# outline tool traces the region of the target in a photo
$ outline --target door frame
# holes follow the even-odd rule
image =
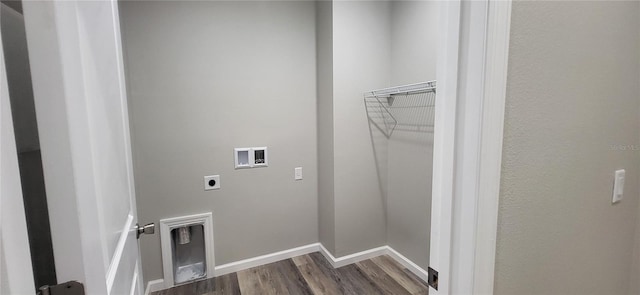
[[[456,0],[446,2],[442,8],[440,25],[442,34],[439,41],[441,54],[438,60],[438,89],[436,106],[440,111],[436,112],[434,142],[434,170],[432,195],[430,267],[438,271],[438,291],[430,287],[430,294],[493,294],[497,226],[501,168],[504,116],[511,13],[511,0]]]

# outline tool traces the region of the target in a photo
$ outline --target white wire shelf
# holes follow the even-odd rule
[[[393,134],[394,130],[398,130],[416,132],[433,132],[433,124],[435,113],[436,81],[424,82],[375,90],[364,93],[365,106],[369,121],[388,138]]]
[[[436,92],[436,81],[434,80],[432,81],[422,82],[418,83],[405,85],[386,88],[375,90],[368,92],[364,93],[365,98],[370,98],[374,97],[379,98],[387,98],[398,95],[407,95],[428,92]]]

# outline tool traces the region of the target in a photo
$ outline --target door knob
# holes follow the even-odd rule
[[[136,236],[139,240],[141,234],[154,234],[155,230],[155,225],[154,223],[150,223],[143,226],[141,226],[138,224],[136,224]]]

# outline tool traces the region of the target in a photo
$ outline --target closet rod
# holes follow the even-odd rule
[[[384,97],[390,97],[396,95],[404,95],[420,93],[427,92],[436,92],[436,81],[434,80],[432,81],[422,82],[418,83],[399,86],[375,90],[367,92],[363,95],[368,98],[375,97],[379,98]]]

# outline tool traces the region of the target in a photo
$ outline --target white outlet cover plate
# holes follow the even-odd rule
[[[211,175],[209,176],[204,176],[204,190],[216,190],[220,189],[220,176],[218,175]],[[212,179],[215,183],[212,187],[209,182],[211,181]]]

